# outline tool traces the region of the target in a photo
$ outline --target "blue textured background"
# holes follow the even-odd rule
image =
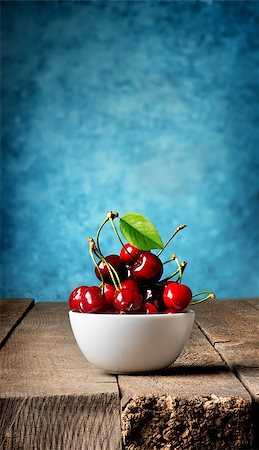
[[[133,210],[146,215],[157,225],[164,240],[179,223],[187,223],[189,227],[176,237],[165,257],[173,252],[190,262],[184,279],[194,291],[209,288],[222,297],[258,296],[258,219],[256,207],[258,203],[259,89],[258,2],[154,2],[59,3],[8,2],[2,5],[2,113],[2,296],[32,296],[39,300],[64,300],[75,286],[95,282],[87,247],[87,236],[95,234],[96,228],[109,209],[123,213]],[[105,253],[119,249],[108,228],[101,241]]]

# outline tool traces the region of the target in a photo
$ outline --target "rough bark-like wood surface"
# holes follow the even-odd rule
[[[155,450],[159,449],[178,450],[186,449],[190,450],[211,450],[222,449],[227,450],[251,447],[251,404],[246,400],[239,397],[218,397],[214,395],[185,399],[169,395],[138,396],[132,399],[126,406],[122,415],[124,445],[127,450]]]
[[[252,446],[252,409],[251,398],[245,388],[224,363],[219,355],[196,325],[187,346],[177,362],[168,369],[152,375],[119,376],[118,380],[122,398],[122,432],[123,440],[126,450],[145,450],[168,449],[172,450],[189,449],[206,450],[239,448]]]
[[[1,402],[0,423],[2,434],[0,441],[4,450],[14,449],[33,450],[104,450],[116,450],[120,448],[120,402],[116,378],[96,369],[87,362],[76,345],[69,323],[67,307],[64,303],[39,303],[28,314],[6,343],[1,353],[1,363],[3,368],[1,383],[2,389]]]
[[[0,299],[0,347],[1,349],[8,338],[16,327],[27,313],[33,307],[34,303],[33,299],[20,299],[14,298],[16,299]]]

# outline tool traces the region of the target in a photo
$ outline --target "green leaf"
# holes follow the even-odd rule
[[[161,249],[164,247],[160,236],[155,226],[144,216],[140,214],[133,212],[129,212],[120,218],[120,229],[122,234],[127,241],[134,246],[143,250]]]

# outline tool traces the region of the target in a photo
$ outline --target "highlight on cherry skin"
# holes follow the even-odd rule
[[[140,254],[135,262],[130,269],[130,273],[132,278],[136,281],[143,284],[146,283],[150,283],[158,281],[161,277],[163,273],[163,266],[162,262],[159,257],[150,252],[144,251],[140,253]]]
[[[131,313],[136,312],[140,310],[143,302],[140,293],[135,290],[133,290],[129,288],[123,288],[116,291],[114,296],[113,303],[114,306],[117,311],[122,311],[126,313]]]
[[[134,264],[142,251],[142,250],[139,249],[135,247],[129,243],[126,243],[122,248],[120,252],[120,258],[125,264],[129,265],[129,266]]]
[[[124,278],[126,275],[126,267],[125,265],[118,255],[112,254],[107,256],[97,264],[99,268],[95,267],[95,273],[98,279],[101,280],[101,276],[103,277],[104,281],[112,283],[112,281],[110,273],[108,264],[110,264],[118,274],[120,277]]]
[[[171,282],[165,286],[163,293],[163,298],[165,306],[172,311],[179,312],[183,310],[188,306],[191,301],[192,297],[192,293],[189,287],[185,285],[174,282]]]
[[[72,291],[69,298],[69,303],[70,309],[75,311],[79,311],[79,306],[88,288],[88,286],[80,286]]]
[[[204,291],[193,295],[191,289],[182,282],[183,273],[187,265],[185,261],[180,263],[174,253],[169,260],[163,261],[160,257],[164,249],[172,239],[185,225],[179,226],[163,246],[157,247],[144,250],[129,242],[124,243],[115,226],[114,221],[119,217],[118,213],[114,213],[110,211],[98,229],[95,242],[92,237],[88,237],[90,256],[94,265],[94,271],[98,281],[98,286],[92,286],[84,285],[76,287],[69,296],[69,306],[72,311],[80,313],[107,314],[143,314],[147,315],[158,314],[175,314],[185,311],[189,305],[216,298],[212,291]],[[105,224],[111,222],[116,238],[120,241],[120,249],[119,254],[111,254],[105,257],[101,250],[99,241],[100,233],[103,229]],[[166,270],[169,274],[162,278]]]

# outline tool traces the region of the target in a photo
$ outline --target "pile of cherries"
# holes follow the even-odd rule
[[[143,251],[127,243],[121,250],[120,255],[113,254],[104,258],[106,262],[102,261],[98,263],[99,270],[95,267],[95,273],[98,279],[103,278],[104,284],[100,286],[81,286],[75,289],[71,294],[69,300],[70,308],[74,311],[79,311],[85,313],[114,313],[118,312],[131,313],[141,313],[152,314],[161,312],[166,313],[172,313],[179,312],[185,309],[191,301],[192,297],[192,293],[188,286],[173,281],[167,280],[160,282],[159,281],[163,273],[163,264],[159,257],[149,251]],[[110,264],[116,272],[121,281],[116,290],[112,281],[109,269]]]
[[[186,266],[186,261],[180,264],[175,254],[167,261],[163,264],[159,257],[150,251],[141,250],[129,243],[123,244],[119,255],[113,254],[104,257],[101,252],[98,243],[96,245],[92,238],[89,238],[89,244],[90,254],[95,265],[95,273],[97,277],[102,283],[98,286],[82,286],[78,287],[70,294],[69,303],[70,309],[77,312],[86,313],[142,314],[155,314],[159,313],[170,314],[183,311],[190,303],[195,303],[216,297],[209,291],[204,291],[193,296],[189,287],[181,283],[182,274]],[[164,264],[172,260],[176,261],[178,268],[171,276],[161,280]],[[205,293],[210,293],[205,297],[197,301],[192,301],[193,297]],[[172,282],[171,278],[178,274],[178,279]],[[97,257],[100,261],[95,261]]]

